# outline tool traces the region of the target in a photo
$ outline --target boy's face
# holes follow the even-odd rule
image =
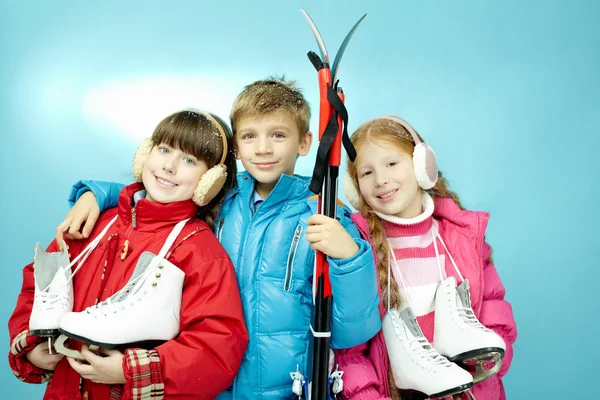
[[[256,190],[261,197],[266,198],[283,174],[293,175],[296,161],[298,155],[305,156],[309,152],[312,141],[312,134],[308,132],[300,132],[294,119],[287,111],[279,110],[264,115],[243,117],[237,122],[236,133],[237,157],[241,161],[244,167],[257,181]]]
[[[161,203],[169,203],[191,199],[200,179],[208,169],[207,164],[202,160],[198,160],[192,155],[185,153],[178,149],[172,148],[165,144],[154,146],[144,166],[142,174],[142,181],[147,192],[146,198],[151,201],[155,201]]]

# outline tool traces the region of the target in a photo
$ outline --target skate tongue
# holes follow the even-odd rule
[[[48,293],[63,293],[67,285],[67,279],[68,281],[67,275],[63,267],[59,267],[57,271],[48,288]]]
[[[407,307],[399,313],[400,318],[402,319],[405,325],[409,330],[414,337],[424,337],[424,336],[411,307]],[[431,345],[424,345],[423,347],[427,350],[431,349]]]
[[[466,279],[456,288],[457,294],[458,292],[457,306],[463,308],[471,308],[470,291],[469,281]]]
[[[65,275],[63,266],[69,265],[69,259],[68,252],[65,245],[64,251],[48,253],[46,253],[39,242],[36,245],[35,253],[34,272],[35,279],[39,289],[44,290],[53,284],[58,275]]]

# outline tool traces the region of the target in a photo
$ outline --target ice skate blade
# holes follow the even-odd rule
[[[59,332],[58,328],[56,329],[42,329],[30,330],[30,334],[33,336],[46,337],[58,336]]]
[[[53,346],[57,353],[63,354],[67,357],[83,361],[85,359],[80,352],[66,347],[65,348],[64,342],[70,338],[65,335],[60,335],[55,341]],[[91,344],[89,347],[90,351],[97,353],[98,346],[92,345]]]
[[[64,346],[65,341],[69,339],[66,335],[61,335],[54,341],[54,348],[57,352],[66,356],[67,357],[72,358],[78,360],[85,360],[85,359],[80,352],[72,349],[70,349]]]
[[[454,357],[451,361],[456,363],[464,369],[470,372],[473,376],[473,380],[474,384],[485,380],[496,374],[500,369],[502,365],[502,358],[504,351],[501,349],[494,349],[499,351],[490,351],[476,355],[472,355],[469,357],[461,357],[461,355]],[[487,368],[492,365],[494,365],[490,368]]]
[[[136,348],[153,349],[157,347],[162,344],[166,343],[166,340],[150,340],[142,341],[131,343],[105,343],[91,340],[87,338],[77,335],[71,333],[62,329],[59,329],[61,336],[66,336],[84,343],[108,349],[117,349]]]
[[[498,354],[502,359],[504,356],[505,350],[501,348],[497,347],[488,347],[486,348],[474,349],[474,350],[458,354],[452,357],[446,357],[452,362],[459,363],[464,360],[473,359],[481,359],[486,358],[491,359]]]

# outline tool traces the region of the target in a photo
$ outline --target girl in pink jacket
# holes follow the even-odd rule
[[[349,400],[439,398],[493,400],[506,398],[501,379],[506,374],[513,356],[512,345],[518,335],[510,304],[504,300],[505,290],[491,259],[491,250],[484,237],[489,214],[464,210],[456,194],[449,190],[447,183],[438,170],[433,151],[405,120],[395,117],[380,117],[362,124],[351,137],[357,152],[355,163],[349,162],[344,185],[347,198],[358,211],[352,218],[364,237],[369,239],[375,251],[382,302],[380,309],[383,319],[382,330],[367,343],[352,349],[337,351],[335,361],[343,372],[344,388],[340,398]]]

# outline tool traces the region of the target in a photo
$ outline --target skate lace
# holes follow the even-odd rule
[[[471,308],[457,307],[459,318],[467,325],[484,331],[490,331],[486,327],[481,324],[474,314],[473,310]]]
[[[115,313],[125,310],[129,307],[142,300],[147,293],[148,289],[144,283],[149,279],[151,275],[156,274],[156,279],[161,276],[159,270],[163,269],[162,260],[166,259],[166,254],[189,219],[189,218],[176,224],[159,253],[157,257],[156,255],[145,269],[143,273],[132,279],[120,290],[106,300],[93,306],[87,308],[85,311],[95,317],[102,315],[106,316],[110,313]],[[153,282],[151,286],[156,286],[157,282]]]
[[[415,337],[410,340],[409,344],[415,355],[419,358],[433,365],[430,367],[447,367],[451,366],[450,362],[444,357],[439,354],[427,340],[427,339],[421,336],[422,337]]]
[[[91,253],[93,252],[114,222],[117,220],[118,216],[115,216],[104,228],[98,236],[96,236],[80,254],[72,260],[70,264],[66,268],[68,271],[74,265],[78,262],[77,266],[67,281],[67,285],[71,281],[81,268]],[[48,289],[50,285],[44,290],[45,291]],[[63,241],[63,245],[66,246],[66,245]]]
[[[146,293],[147,288],[144,288],[144,285],[136,285],[137,283],[145,281],[156,269],[149,265],[144,272],[129,282],[126,286],[104,301],[89,307],[85,311],[95,317],[102,315],[106,315],[124,310],[128,307],[132,306],[135,302],[140,301]],[[137,296],[143,289],[144,291],[141,296]]]
[[[440,275],[440,279],[444,281],[444,277],[440,257],[439,251],[436,238],[440,241],[443,246],[445,251],[448,256],[461,282],[465,280],[461,273],[455,261],[450,253],[441,236],[437,230],[435,226],[433,226],[432,229],[433,243],[436,255],[436,259],[438,266],[438,270]]]
[[[68,306],[69,302],[69,298],[68,293],[57,293],[39,292],[36,297],[40,300],[35,302],[35,307],[41,310],[46,310],[55,309],[57,304],[61,306],[65,310]]]

